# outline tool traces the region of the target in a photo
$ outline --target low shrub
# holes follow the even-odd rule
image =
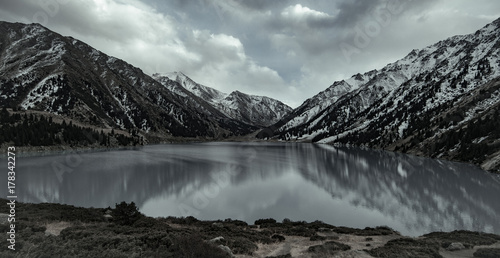
[[[310,237],[310,241],[322,241],[327,239],[326,237],[317,235],[312,236]]]
[[[333,241],[329,241],[321,245],[310,246],[308,249],[309,252],[317,254],[326,255],[333,255],[340,251],[344,251],[349,250],[352,248],[348,245],[347,245]]]
[[[483,258],[496,258],[500,257],[500,249],[494,248],[479,248],[473,255],[474,257]]]
[[[174,244],[171,249],[175,253],[175,257],[196,258],[202,257],[213,258],[226,258],[231,256],[218,247],[208,243],[202,239],[199,235],[193,234],[187,236],[181,237],[175,240]]]
[[[120,204],[116,204],[115,210],[114,208],[112,212],[113,220],[114,222],[121,225],[131,225],[133,224],[140,219],[144,217],[144,215],[140,213],[138,207],[134,204],[136,203],[132,202],[129,204],[125,202],[121,202]]]
[[[276,234],[272,236],[271,235],[271,239],[273,239],[279,242],[285,241],[285,237],[281,235],[277,234]]]
[[[271,218],[267,218],[269,219],[259,219],[254,222],[255,225],[259,225],[272,224],[276,224],[276,220]]]

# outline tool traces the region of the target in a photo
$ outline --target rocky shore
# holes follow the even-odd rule
[[[15,251],[7,248],[11,243],[4,241],[5,248],[0,251],[0,257],[400,257],[500,257],[500,236],[486,233],[463,231],[430,233],[416,238],[406,237],[387,227],[379,227],[359,229],[333,226],[320,221],[310,222],[285,220],[278,222],[273,219],[261,219],[250,225],[242,221],[229,219],[213,221],[200,221],[193,217],[181,218],[170,217],[162,218],[151,218],[140,213],[133,203],[129,204],[123,202],[112,208],[84,208],[68,205],[45,203],[39,204],[15,203]],[[8,219],[10,209],[8,205],[3,205],[0,209],[0,227],[2,232],[9,232],[12,227]],[[4,203],[10,202],[2,199]]]

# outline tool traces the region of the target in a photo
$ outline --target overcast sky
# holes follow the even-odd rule
[[[143,0],[97,0],[91,1],[49,0],[39,1],[1,0],[0,5],[0,20],[27,23],[37,22],[63,35],[75,37],[108,54],[122,59],[140,68],[148,74],[176,71],[181,71],[199,83],[215,88],[227,93],[236,90],[255,95],[264,95],[278,99],[295,108],[306,99],[325,89],[335,81],[349,78],[354,74],[380,68],[403,57],[413,49],[421,48],[454,35],[471,33],[500,17],[500,0],[308,0],[304,1],[288,0]]]

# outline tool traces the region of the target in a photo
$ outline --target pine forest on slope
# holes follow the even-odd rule
[[[136,132],[138,137],[145,137],[149,142],[183,138],[192,138],[198,140],[211,140],[222,139],[235,135],[244,135],[257,130],[260,126],[272,124],[274,120],[266,121],[262,118],[259,123],[249,124],[250,120],[242,121],[233,118],[189,91],[176,81],[164,78],[161,83],[126,62],[107,55],[78,40],[55,33],[38,24],[28,24],[0,22],[0,106],[10,108],[16,112],[28,110],[43,111],[48,115],[57,115],[66,120],[74,120],[86,126],[108,129],[112,128],[126,131],[130,137],[132,131]],[[266,101],[277,104],[282,113],[273,113],[273,120],[278,115],[283,115],[291,109],[278,101],[266,98]],[[263,107],[252,116],[270,118],[270,114],[262,115],[257,112],[268,110]],[[28,141],[25,145],[34,145]],[[22,118],[17,123],[24,123]]]

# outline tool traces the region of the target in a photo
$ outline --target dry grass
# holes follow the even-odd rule
[[[56,222],[48,223],[45,225],[46,229],[45,234],[48,235],[59,236],[62,230],[71,226],[72,224],[68,222],[60,221],[62,222]]]

